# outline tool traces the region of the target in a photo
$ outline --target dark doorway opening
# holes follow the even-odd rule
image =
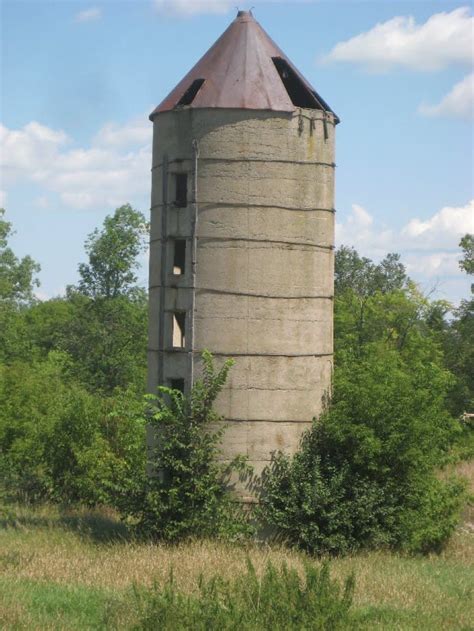
[[[175,239],[173,245],[173,274],[178,276],[185,274],[186,245],[186,241],[183,239]]]
[[[169,381],[171,389],[177,390],[184,394],[185,382],[183,378],[173,378]]]
[[[186,207],[188,202],[188,178],[187,173],[175,173],[175,206],[180,207]]]

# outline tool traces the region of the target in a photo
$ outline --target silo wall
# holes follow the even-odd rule
[[[293,113],[221,109],[185,109],[159,114],[154,120],[150,268],[149,390],[180,376],[190,385],[192,351],[197,365],[201,351],[207,347],[219,361],[231,356],[236,362],[216,406],[228,425],[221,449],[223,461],[241,453],[247,456],[257,477],[278,448],[293,454],[304,430],[320,412],[331,385],[333,342],[334,212],[334,116],[315,110],[298,110]],[[173,274],[169,243],[174,239],[186,239],[186,272],[177,277]],[[186,346],[177,350],[172,343],[172,318],[174,312],[186,312]],[[173,205],[175,174],[188,173],[188,204],[181,208]],[[237,482],[237,489],[243,501],[253,501],[252,483]],[[195,243],[196,275],[192,275],[191,252]],[[196,238],[193,242],[193,219],[197,216]],[[190,313],[194,304],[194,319]]]

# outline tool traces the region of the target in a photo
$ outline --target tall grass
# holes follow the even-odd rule
[[[220,585],[233,585],[240,576],[246,584],[249,558],[259,585],[263,583],[269,562],[280,576],[284,565],[299,576],[301,590],[305,589],[306,566],[320,573],[322,562],[279,546],[241,546],[209,541],[194,541],[172,546],[147,544],[130,539],[113,513],[93,512],[45,507],[34,509],[9,507],[0,529],[0,629],[138,629],[154,610],[149,603],[166,588],[172,567],[175,593],[195,604],[201,599],[200,576],[202,585],[209,585],[216,575]],[[344,583],[348,575],[355,574],[356,580],[352,607],[348,614],[353,624],[363,629],[471,629],[474,616],[474,533],[466,522],[442,554],[419,558],[379,551],[333,559],[330,563],[331,581],[339,584],[340,595],[344,593]],[[288,600],[279,591],[279,600]]]
[[[350,623],[349,609],[352,603],[354,584],[353,575],[347,579],[342,590],[337,582],[330,578],[328,564],[323,564],[320,569],[310,564],[305,564],[303,577],[298,571],[283,564],[279,569],[268,562],[262,575],[258,576],[252,563],[248,559],[246,572],[230,580],[225,580],[217,574],[208,580],[201,576],[198,582],[199,594],[187,594],[180,591],[176,584],[172,572],[164,586],[156,584],[153,590],[138,592],[139,618],[138,627],[146,631],[174,631],[178,629],[191,629],[195,631],[206,631],[210,629],[250,631],[264,629],[284,630],[291,629],[304,629],[323,630],[347,628]]]

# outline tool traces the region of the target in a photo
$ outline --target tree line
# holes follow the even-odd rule
[[[149,227],[143,215],[128,204],[117,209],[85,241],[86,262],[78,264],[79,283],[67,287],[65,295],[47,300],[35,298],[40,266],[28,256],[19,259],[8,244],[13,227],[0,212],[0,491],[5,501],[47,501],[115,506],[134,524],[160,538],[175,539],[197,533],[249,533],[250,526],[225,498],[225,472],[211,464],[221,435],[208,433],[206,423],[213,419],[212,404],[230,367],[216,370],[209,356],[207,376],[188,397],[165,389],[152,404],[145,394],[147,331],[147,294],[136,282],[140,256],[146,247]],[[464,496],[462,481],[441,476],[438,467],[454,459],[472,456],[472,431],[458,419],[465,412],[474,410],[474,302],[472,294],[455,307],[445,301],[426,298],[407,274],[399,255],[390,253],[378,264],[343,245],[336,251],[334,316],[335,320],[335,365],[333,398],[327,410],[306,435],[294,459],[278,453],[265,475],[259,520],[272,526],[296,545],[313,552],[342,552],[364,546],[388,546],[417,550],[439,549],[453,530]],[[168,431],[167,450],[155,455],[168,464],[169,476],[146,478],[145,428],[150,419]],[[474,274],[474,236],[466,235],[460,242],[463,255],[459,266],[468,274]]]

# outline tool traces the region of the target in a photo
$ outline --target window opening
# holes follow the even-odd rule
[[[178,276],[184,274],[185,272],[186,244],[186,240],[174,240],[173,259],[173,274]]]
[[[185,382],[183,378],[173,378],[169,381],[171,389],[177,390],[184,394]]]
[[[285,59],[278,57],[273,57],[272,59],[287,92],[293,104],[297,107],[312,109],[323,109],[318,101],[312,91],[308,89],[301,79]]]
[[[185,334],[186,316],[185,312],[174,312],[173,315],[172,340],[173,348],[185,348]]]
[[[175,173],[175,206],[180,207],[186,207],[187,205],[188,188],[187,179],[187,173]]]
[[[184,106],[189,105],[192,103],[203,84],[205,80],[203,79],[197,79],[193,81],[193,82],[184,93],[179,101],[178,100],[177,106]]]

